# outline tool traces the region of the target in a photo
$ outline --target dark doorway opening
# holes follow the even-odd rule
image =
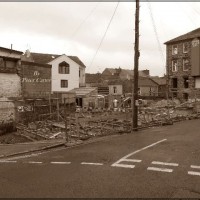
[[[83,99],[81,98],[76,98],[76,105],[80,107],[84,106],[83,105]]]
[[[178,84],[178,82],[177,78],[172,78],[172,88],[177,88]]]
[[[188,77],[187,77],[182,78],[184,79],[184,88],[188,88],[189,86],[189,84]]]

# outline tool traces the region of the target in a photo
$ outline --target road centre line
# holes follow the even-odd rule
[[[18,161],[12,161],[4,160],[0,160],[0,163],[16,163]]]
[[[103,163],[93,163],[85,162],[80,163],[83,165],[103,165]]]
[[[173,172],[173,169],[163,168],[152,167],[148,167],[147,170],[157,171],[164,172]]]
[[[200,169],[200,166],[193,165],[190,166],[191,168]]]
[[[188,171],[188,174],[191,175],[196,175],[200,176],[200,172],[190,171]]]
[[[71,164],[71,162],[49,162],[52,164]]]
[[[152,144],[142,148],[131,153],[123,157],[117,161],[113,164],[110,166],[117,166],[114,164],[118,164],[123,161],[128,160],[127,158],[140,152],[154,146],[158,144],[167,140],[168,139],[165,139],[158,141]]]
[[[178,166],[180,164],[174,163],[169,163],[157,161],[152,161],[152,164],[163,165],[174,166]]]
[[[27,163],[34,164],[42,164],[44,162],[34,161],[30,161]]]

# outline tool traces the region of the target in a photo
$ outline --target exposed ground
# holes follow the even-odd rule
[[[112,111],[108,111],[96,110],[92,112],[84,112],[74,113],[70,115],[67,119],[67,132],[69,140],[86,140],[93,137],[99,137],[109,135],[127,133],[131,131],[131,127],[132,115],[130,108],[125,110]],[[166,100],[163,100],[159,102],[151,102],[151,104],[147,106],[140,106],[138,120],[139,128],[147,128],[151,127],[167,125],[171,125],[175,122],[180,121],[200,118],[199,113],[194,110],[191,104],[187,105],[181,106],[179,102],[175,101],[166,102]],[[65,123],[62,115],[60,122],[53,121],[48,119],[43,121],[32,122],[27,125],[21,124],[17,124],[17,132],[12,133],[8,133],[0,136],[0,143],[7,144],[21,143],[35,141],[57,139],[65,139],[66,135]],[[170,107],[166,108],[168,104]],[[181,108],[177,108],[178,105]]]

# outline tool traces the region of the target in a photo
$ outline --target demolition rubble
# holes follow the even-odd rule
[[[114,110],[96,109],[91,111],[87,111],[79,109],[77,112],[69,114],[66,118],[61,117],[60,121],[48,119],[40,121],[36,121],[28,123],[29,124],[18,123],[16,127],[18,131],[13,134],[13,137],[20,137],[24,139],[20,142],[26,142],[46,140],[61,139],[72,142],[89,140],[93,138],[111,135],[130,133],[131,131],[131,123],[132,115],[131,108],[118,108]],[[162,100],[157,102],[153,101],[149,101],[144,105],[140,105],[138,110],[139,114],[138,123],[138,129],[142,129],[159,126],[172,125],[173,123],[185,120],[197,119],[200,118],[200,114],[198,111],[200,106],[200,102],[198,100],[194,101],[189,101],[182,104],[177,100]],[[6,143],[14,143],[14,141],[6,141]],[[5,140],[0,142],[5,142]]]

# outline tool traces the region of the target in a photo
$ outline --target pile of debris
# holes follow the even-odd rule
[[[53,138],[55,138],[55,135],[57,135],[61,134],[60,130],[61,129],[57,127],[53,127],[53,122],[48,120],[44,121],[38,121],[32,122],[27,125],[21,124],[22,123],[17,124],[17,134],[26,138],[31,141],[41,140],[45,140]]]

